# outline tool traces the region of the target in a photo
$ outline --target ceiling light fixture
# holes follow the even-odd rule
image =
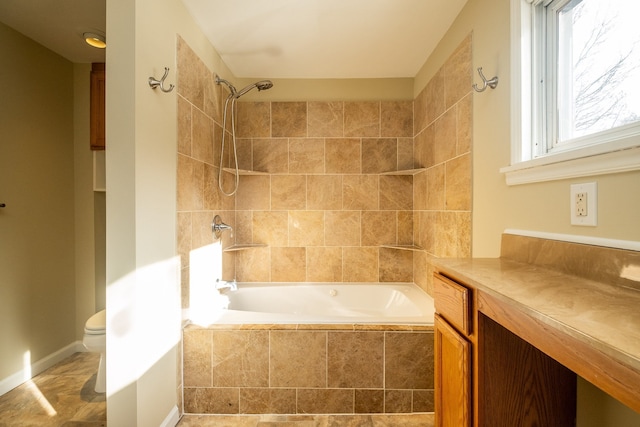
[[[104,36],[94,33],[89,32],[85,32],[84,34],[83,32],[83,37],[86,43],[93,47],[102,49],[106,48],[106,40]]]

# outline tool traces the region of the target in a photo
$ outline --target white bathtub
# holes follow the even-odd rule
[[[434,301],[428,294],[414,284],[392,283],[301,283],[238,283],[238,291],[228,291],[216,298],[214,313],[207,319],[207,323],[226,324],[276,324],[281,323],[314,324],[389,324],[434,325]]]

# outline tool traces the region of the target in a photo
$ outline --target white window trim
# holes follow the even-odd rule
[[[532,123],[535,116],[540,115],[541,111],[533,111],[533,106],[540,104],[533,101],[537,95],[532,89],[532,39],[531,35],[532,15],[532,4],[537,4],[541,0],[511,0],[511,79],[512,83],[511,98],[511,165],[500,169],[505,175],[507,185],[514,185],[640,170],[640,126],[636,124],[628,126],[626,133],[617,140],[604,144],[588,146],[578,149],[554,153],[531,159]]]

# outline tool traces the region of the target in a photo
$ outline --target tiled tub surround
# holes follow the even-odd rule
[[[234,237],[225,232],[223,247],[236,243],[265,243],[268,247],[223,254],[223,278],[250,281],[413,282],[430,292],[428,257],[469,257],[471,245],[471,194],[472,96],[471,36],[467,37],[445,62],[414,101],[326,102],[239,102],[238,159],[242,168],[266,172],[266,175],[242,176],[237,196],[224,197],[218,189],[218,167],[222,129],[222,107],[226,94],[214,82],[214,74],[180,37],[177,44],[177,109],[178,115],[177,206],[177,250],[181,260],[182,308],[189,307],[190,253],[213,243],[210,225],[216,213],[234,228]],[[239,412],[249,390],[278,397],[292,388],[297,396],[295,411],[313,393],[352,395],[353,412],[358,412],[362,402],[370,402],[375,410],[391,412],[412,406],[411,410],[431,410],[432,377],[415,387],[397,386],[384,363],[383,384],[372,387],[333,387],[325,373],[327,388],[303,387],[228,386],[214,387],[211,349],[202,359],[194,356],[193,342],[185,344],[185,351],[191,353],[188,360],[177,362],[186,371],[178,391],[188,410],[204,410],[219,404],[221,392],[239,396],[229,401]],[[429,352],[414,351],[400,364],[406,366],[427,361],[429,373],[434,369],[430,343]],[[208,366],[210,381],[202,386],[193,383],[193,366]],[[414,175],[384,175],[380,173],[424,167],[424,171]],[[381,247],[385,245],[419,245],[424,251],[406,251]],[[408,337],[411,332],[389,332],[383,333]],[[432,342],[432,331],[419,331],[424,335]],[[327,338],[338,331],[325,331]],[[185,330],[185,340],[192,331]]]
[[[222,325],[205,328],[190,325],[184,331],[184,413],[203,414],[347,414],[433,412],[433,327],[328,325]]]
[[[459,46],[414,101],[320,102],[238,102],[238,161],[242,169],[266,172],[262,175],[241,176],[239,192],[233,197],[222,196],[218,189],[218,166],[222,128],[222,108],[225,92],[212,81],[214,74],[180,38],[178,42],[178,251],[182,261],[183,305],[188,304],[189,252],[214,242],[209,227],[215,213],[234,226],[234,243],[261,243],[269,247],[225,253],[223,277],[243,281],[273,282],[286,281],[311,282],[413,282],[428,290],[428,257],[469,256],[471,244],[471,140],[472,106],[471,39],[470,35]],[[425,251],[416,252],[387,249],[382,245],[420,245]],[[381,173],[424,168],[417,175],[385,175]],[[225,247],[233,243],[226,233]]]

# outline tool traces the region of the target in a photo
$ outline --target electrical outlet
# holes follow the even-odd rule
[[[592,183],[577,184],[571,185],[571,193],[570,197],[571,207],[571,225],[588,226],[597,226],[597,184],[594,182]]]
[[[584,217],[588,216],[587,199],[587,193],[585,192],[581,192],[576,194],[575,205],[576,203],[576,215],[579,217]]]

